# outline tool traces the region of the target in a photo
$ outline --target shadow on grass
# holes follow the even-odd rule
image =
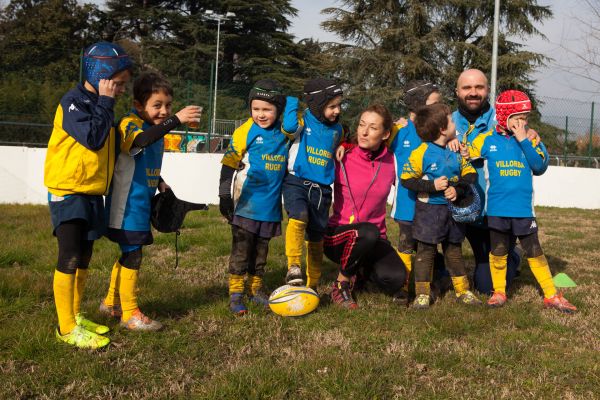
[[[144,309],[151,310],[154,315],[176,319],[180,318],[186,315],[191,311],[198,308],[210,306],[223,301],[227,298],[227,287],[224,285],[213,285],[206,287],[194,287],[181,291],[172,292],[167,296],[157,298],[149,299],[143,302]]]

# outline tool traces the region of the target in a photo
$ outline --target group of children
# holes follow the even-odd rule
[[[123,49],[116,44],[100,42],[84,50],[84,82],[63,96],[57,110],[45,165],[45,183],[48,188],[49,206],[59,251],[53,286],[59,325],[56,334],[58,340],[83,348],[99,348],[107,345],[109,327],[91,322],[79,311],[94,241],[104,235],[120,245],[121,255],[113,266],[107,295],[100,304],[100,312],[121,320],[121,325],[130,330],[159,330],[162,324],[141,313],[136,298],[138,272],[142,261],[142,246],[153,243],[150,225],[151,200],[156,191],[170,190],[160,175],[164,145],[163,136],[180,124],[198,123],[202,109],[190,105],[172,115],[173,88],[159,73],[143,73],[134,81],[134,108],[113,127],[115,97],[123,93],[132,73],[132,63]],[[405,97],[410,113],[408,122],[396,126],[386,144],[395,157],[397,176],[395,204],[391,214],[401,227],[398,253],[408,273],[414,269],[416,299],[413,308],[429,308],[432,268],[438,244],[442,244],[446,269],[450,273],[458,301],[472,305],[482,303],[469,289],[461,247],[465,232],[464,224],[453,220],[448,204],[462,199],[478,176],[468,160],[477,157],[486,158],[489,171],[486,208],[492,239],[490,259],[494,292],[487,304],[501,307],[506,301],[505,278],[509,236],[516,234],[526,252],[533,273],[543,289],[545,306],[572,313],[576,308],[556,292],[548,264],[540,247],[532,204],[532,174],[544,173],[549,157],[543,144],[526,138],[527,116],[532,107],[525,93],[511,90],[500,95],[497,103],[498,127],[459,147],[461,152],[450,151],[447,143],[457,140],[449,106],[441,104],[438,87],[426,82],[414,82],[407,88]],[[236,130],[223,157],[219,188],[219,209],[232,228],[232,247],[229,265],[230,311],[238,316],[248,312],[244,299],[262,305],[269,304],[263,281],[270,239],[281,234],[281,198],[289,218],[285,235],[285,251],[288,266],[285,283],[303,286],[302,253],[306,250],[306,286],[318,289],[323,258],[323,239],[326,232],[335,175],[335,155],[342,141],[351,141],[340,123],[342,88],[334,81],[317,77],[304,83],[304,100],[308,108],[299,114],[297,97],[285,96],[279,83],[268,78],[255,83],[248,96],[250,118]],[[416,249],[414,268],[411,256]]]

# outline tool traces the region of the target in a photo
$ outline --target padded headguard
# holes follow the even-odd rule
[[[460,198],[453,202],[448,202],[448,207],[454,220],[460,223],[470,223],[476,221],[481,212],[481,205],[480,196],[473,184],[462,186],[464,190],[464,194]]]
[[[285,107],[286,99],[282,92],[284,91],[278,81],[270,79],[264,79],[256,82],[249,93],[248,100],[249,107],[251,107],[252,100],[262,100],[270,103],[276,106],[278,118]]]
[[[409,82],[406,86],[403,98],[403,102],[407,107],[409,111],[415,112],[417,109],[426,105],[427,98],[434,92],[439,92],[439,87],[433,83],[422,80],[416,80]]]
[[[98,91],[98,87],[100,79],[109,79],[119,72],[132,68],[132,62],[122,47],[116,44],[107,42],[98,42],[85,49],[83,57],[83,78],[87,81]]]
[[[313,115],[320,121],[326,124],[331,124],[331,122],[325,119],[323,113],[325,107],[329,101],[338,96],[344,95],[340,86],[333,80],[322,78],[315,78],[306,82],[304,86],[304,99]]]
[[[496,117],[498,125],[507,130],[507,120],[513,115],[528,112],[532,110],[531,102],[528,96],[523,92],[516,90],[508,90],[501,93],[496,100]]]
[[[187,212],[194,210],[208,210],[208,205],[193,203],[178,199],[170,188],[156,195],[152,198],[151,205],[151,222],[153,227],[160,232],[166,233],[177,232],[181,228]]]

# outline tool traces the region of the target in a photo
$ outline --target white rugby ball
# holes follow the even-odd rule
[[[277,314],[284,317],[291,316],[300,316],[305,315],[315,310],[319,303],[319,295],[312,289],[307,287],[299,286],[284,285],[273,291],[269,298],[269,305],[272,311]]]

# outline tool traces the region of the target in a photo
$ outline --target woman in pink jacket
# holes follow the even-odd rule
[[[339,275],[333,285],[331,296],[334,303],[349,309],[355,309],[359,307],[351,295],[354,283],[369,280],[374,283],[384,292],[392,296],[399,294],[406,280],[406,268],[395,250],[387,239],[385,222],[387,198],[396,178],[394,156],[383,143],[389,138],[392,125],[392,115],[383,105],[375,104],[365,109],[361,114],[357,131],[357,145],[347,150],[342,159],[336,163],[333,213],[329,220],[327,231],[324,241],[324,252],[327,257],[340,265]]]

